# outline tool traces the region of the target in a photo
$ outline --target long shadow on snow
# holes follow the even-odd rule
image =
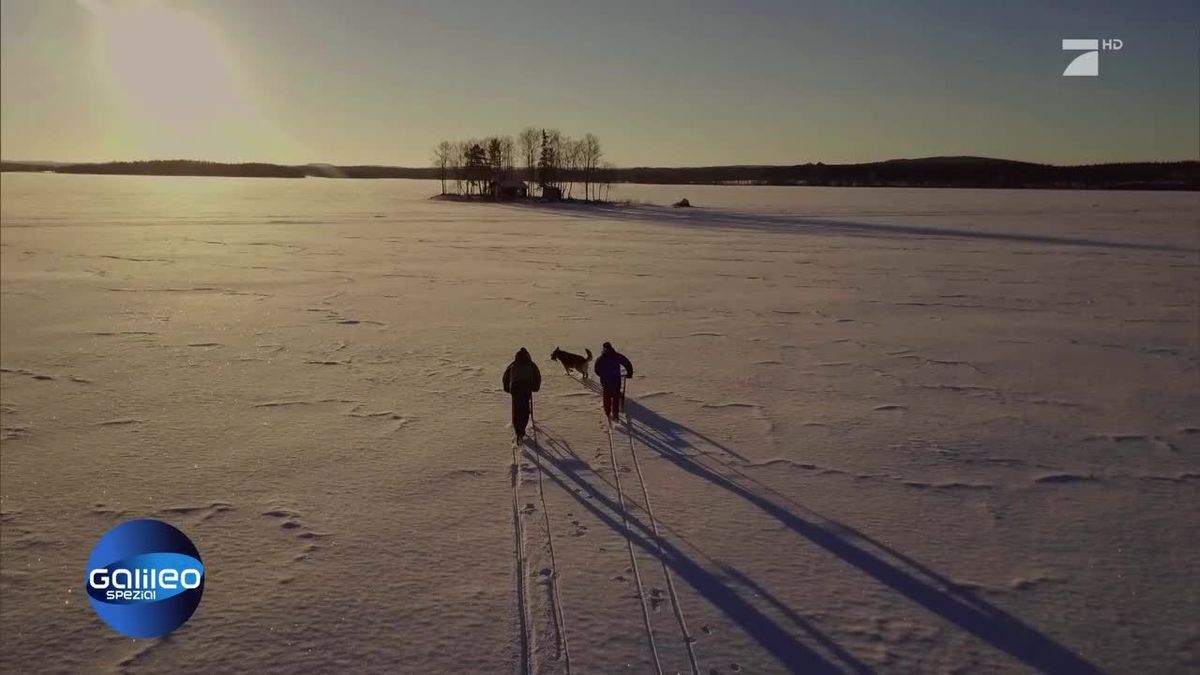
[[[800,535],[933,613],[1040,671],[1056,674],[1099,674],[1102,670],[1037,630],[913,560],[844,525],[823,517],[805,508],[806,518],[705,465],[686,452],[692,446],[686,436],[702,437],[685,426],[663,417],[635,401],[627,400],[626,407],[635,424],[633,438],[686,472],[720,487],[752,504]],[[747,479],[752,480],[730,465],[724,465]]]
[[[1186,253],[1196,253],[1196,249],[1169,245],[1132,242],[1117,242],[1080,238],[1017,233],[991,232],[951,227],[935,227],[853,222],[801,216],[743,213],[718,209],[671,209],[660,207],[593,204],[583,205],[540,205],[513,205],[513,208],[549,208],[574,217],[676,224],[689,227],[731,229],[780,233],[908,238],[948,238],[975,239],[1049,245],[1066,245],[1101,248]]]
[[[677,425],[670,421],[657,415],[632,399],[627,399],[624,405],[634,416],[640,419],[648,415],[654,415],[661,423],[660,430],[671,438],[677,439],[681,447],[690,445],[684,438],[686,434],[702,441],[743,462],[749,462],[749,460],[731,448],[697,431]],[[577,379],[572,375],[571,377],[591,391],[598,394],[602,393],[601,385],[594,379]]]
[[[798,640],[744,599],[719,576],[709,571],[664,537],[656,539],[663,549],[661,559],[651,528],[626,509],[624,513],[631,525],[627,530],[621,519],[622,510],[620,505],[582,475],[583,471],[591,472],[589,464],[577,456],[566,442],[547,433],[545,427],[538,426],[538,437],[543,447],[537,454],[537,459],[546,461],[556,470],[543,473],[612,530],[623,533],[633,544],[652,556],[661,560],[700,594],[734,621],[791,673],[868,673],[872,672],[839,648],[832,651],[850,658],[848,666],[840,667]],[[834,643],[792,611],[788,617],[823,644],[830,645]]]

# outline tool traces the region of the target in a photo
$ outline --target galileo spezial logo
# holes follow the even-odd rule
[[[134,638],[152,638],[167,635],[185,623],[200,603],[204,588],[205,570],[196,548],[185,534],[167,523],[149,519],[126,521],[108,531],[96,544],[89,558],[85,583],[90,602],[99,617],[114,630]]]
[[[1123,48],[1123,41],[1115,38],[1105,39],[1062,39],[1062,50],[1082,52],[1069,63],[1063,72],[1063,76],[1087,76],[1094,77],[1099,75],[1099,50],[1117,51]]]

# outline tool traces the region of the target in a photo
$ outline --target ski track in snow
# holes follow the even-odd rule
[[[640,488],[642,492],[645,511],[649,520],[658,556],[667,586],[671,605],[677,621],[693,675],[699,675],[699,668],[693,643],[694,639],[688,628],[676,589],[673,576],[666,562],[662,544],[662,539],[654,512],[650,495],[635,447],[632,432],[632,422],[626,411],[626,436],[629,443],[630,456],[633,461]]]
[[[552,596],[550,604],[556,631],[556,647],[558,651],[556,658],[562,660],[567,675],[571,672],[571,661],[565,614],[562,604],[562,593],[560,589],[560,575],[554,545],[553,532],[550,517],[550,510],[547,502],[542,478],[544,472],[539,459],[540,449],[538,445],[536,421],[531,418],[532,429],[533,449],[529,454],[535,463],[535,467],[539,497],[542,507],[542,511],[551,565],[548,572],[550,591]]]
[[[635,582],[637,598],[641,609],[647,641],[655,672],[659,675],[663,672],[647,604],[647,599],[638,565],[633,543],[629,535],[630,531],[628,513],[620,479],[621,468],[617,460],[612,436],[613,430],[611,421],[606,421],[606,433],[610,454],[611,466],[618,497],[618,504],[625,534],[625,540],[629,555],[631,572]]]
[[[512,493],[512,518],[514,538],[514,546],[517,604],[519,619],[519,672],[528,675],[533,673],[532,651],[526,575],[527,558],[525,551],[525,539],[520,502],[520,470],[516,442],[512,449],[512,462],[510,466],[510,481]]]

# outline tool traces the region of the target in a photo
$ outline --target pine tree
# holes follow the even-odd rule
[[[539,184],[543,189],[548,185],[553,186],[555,179],[556,154],[553,141],[549,133],[544,128],[541,133],[541,143],[540,156],[538,162],[538,180]]]

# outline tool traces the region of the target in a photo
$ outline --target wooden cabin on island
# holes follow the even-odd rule
[[[488,195],[495,200],[508,201],[518,199],[523,199],[528,197],[528,186],[524,181],[515,179],[506,179],[502,180],[494,180],[488,183]]]

